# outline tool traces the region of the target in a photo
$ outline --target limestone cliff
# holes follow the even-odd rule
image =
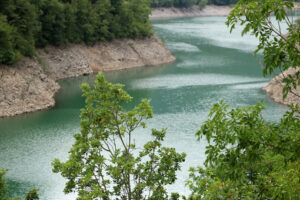
[[[49,46],[45,48],[37,50],[37,57],[33,58],[24,58],[16,64],[12,66],[0,66],[0,117],[5,117],[44,109],[55,106],[55,94],[60,88],[56,80],[88,74],[100,71],[108,71],[126,69],[136,67],[149,66],[158,65],[175,61],[175,59],[170,52],[158,38],[153,37],[142,39],[131,39],[115,40],[111,42],[101,42],[92,46],[88,46],[81,44],[73,45],[69,45],[58,47]]]

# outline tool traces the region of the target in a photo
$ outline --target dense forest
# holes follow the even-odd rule
[[[97,41],[104,41],[111,40],[115,38],[132,38],[148,36],[152,34],[152,29],[149,20],[150,9],[148,0],[49,0],[0,0],[0,64],[11,64],[18,60],[21,56],[31,56],[35,55],[35,47],[45,47],[47,44],[56,45],[85,42],[87,44],[92,44]]]
[[[151,7],[170,7],[174,6],[175,7],[186,7],[184,8],[190,7],[194,5],[199,5],[201,8],[208,4],[223,5],[227,5],[234,4],[238,2],[238,0],[150,0]]]
[[[22,57],[35,55],[35,47],[43,47],[49,44],[56,45],[85,42],[87,44],[92,44],[98,41],[107,41],[116,38],[135,38],[148,36],[152,34],[152,29],[148,17],[151,12],[148,0],[51,0],[0,0],[0,64],[12,64]],[[150,0],[150,7],[168,7],[172,6],[179,7],[189,7],[193,5],[198,5],[203,8],[206,4],[224,5],[236,3],[238,0]]]

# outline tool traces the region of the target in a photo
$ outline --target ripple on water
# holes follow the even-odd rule
[[[130,85],[132,89],[144,89],[167,88],[178,88],[188,86],[213,85],[230,84],[239,83],[252,82],[263,81],[264,79],[262,78],[242,76],[229,75],[215,74],[187,74],[183,75],[179,74],[181,75],[166,75],[153,77],[149,78],[139,79],[133,80]]]
[[[208,42],[214,45],[223,47],[228,48],[238,49],[244,51],[250,52],[254,50],[258,44],[258,40],[253,36],[249,35],[241,36],[242,26],[236,26],[236,29],[230,34],[229,28],[225,25],[225,21],[226,21],[224,17],[201,17],[199,18],[195,18],[187,23],[185,22],[181,22],[165,24],[159,24],[155,25],[155,27],[166,30],[170,31],[174,34],[181,35],[186,37],[188,36],[203,40],[203,41]]]
[[[188,43],[180,42],[171,42],[167,44],[167,46],[172,52],[175,51],[192,52],[201,52],[201,51],[198,47]]]
[[[229,89],[245,90],[246,89],[260,89],[264,87],[269,83],[265,81],[263,82],[255,83],[245,84],[241,84],[230,86]]]
[[[188,68],[192,69],[198,68],[205,69],[217,67],[223,67],[230,66],[230,62],[231,63],[233,62],[227,58],[221,56],[203,55],[199,55],[199,56],[193,59],[189,60],[185,60],[179,61],[176,63],[176,67],[181,68]]]

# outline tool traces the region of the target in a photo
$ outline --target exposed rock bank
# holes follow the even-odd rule
[[[289,69],[282,74],[279,75],[273,78],[269,83],[269,84],[262,89],[263,90],[272,98],[275,102],[287,105],[292,105],[299,104],[300,106],[300,98],[297,96],[291,93],[289,93],[287,97],[283,101],[283,95],[282,90],[284,86],[284,84],[282,80],[289,74],[293,76],[298,71],[300,71],[300,68],[296,69]],[[293,90],[293,92],[299,95],[300,93],[300,86],[298,86],[297,90]]]
[[[55,93],[59,90],[59,86],[54,80],[50,78],[44,73],[39,65],[36,60],[32,59],[25,58],[19,63],[12,67],[0,66],[0,116],[2,117],[11,116],[24,113],[43,109],[51,107],[55,105],[54,97]]]
[[[116,40],[109,42],[104,42],[98,43],[93,46],[79,45],[69,45],[62,47],[54,47],[50,46],[43,49],[38,50],[38,56],[32,59],[26,58],[23,59],[13,66],[0,66],[0,117],[6,117],[44,109],[55,106],[55,102],[54,98],[55,94],[60,88],[56,81],[60,79],[78,76],[100,71],[109,71],[154,65],[158,65],[175,61],[175,57],[172,56],[170,52],[160,40],[155,37],[135,40],[130,39]]]
[[[150,19],[157,19],[176,18],[188,17],[207,16],[228,16],[230,12],[233,8],[229,6],[223,6],[209,5],[207,6],[201,10],[198,6],[194,6],[190,8],[173,8],[175,7],[167,8],[156,8],[152,9],[152,14],[150,15]]]

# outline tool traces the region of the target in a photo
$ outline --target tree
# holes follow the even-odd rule
[[[95,83],[94,89],[92,89],[86,84],[82,85],[83,94],[86,98],[86,106],[81,112],[81,133],[75,135],[75,142],[70,151],[69,159],[65,162],[60,162],[57,158],[53,162],[53,171],[60,174],[67,179],[66,186],[64,192],[68,193],[78,191],[78,199],[167,199],[168,195],[165,189],[165,185],[174,183],[176,179],[176,171],[180,169],[180,164],[185,160],[185,153],[177,154],[174,148],[162,147],[161,143],[165,136],[166,130],[152,130],[153,140],[146,143],[142,149],[138,152],[132,136],[137,133],[139,127],[144,128],[146,127],[144,120],[151,118],[153,114],[148,100],[144,100],[136,107],[132,110],[126,112],[122,105],[123,105],[131,100],[130,95],[123,90],[120,84],[112,84],[106,81],[102,74],[98,74]]]
[[[300,199],[300,110],[298,106],[292,106],[288,112],[276,123],[267,122],[262,115],[262,111],[265,107],[263,103],[248,107],[242,107],[229,110],[229,105],[221,102],[214,105],[209,115],[209,119],[205,121],[196,135],[199,140],[203,138],[209,143],[206,149],[207,158],[203,167],[191,168],[190,179],[187,183],[192,192],[189,199]],[[271,74],[277,69],[284,70],[290,68],[298,69],[299,65],[299,27],[288,17],[287,10],[293,8],[293,3],[279,0],[240,0],[229,16],[227,24],[233,30],[236,24],[240,23],[245,26],[242,34],[250,33],[259,38],[260,43],[255,53],[262,51],[264,64],[264,75]],[[285,77],[284,81],[286,85],[283,91],[285,96],[299,85],[299,73],[294,76]],[[288,34],[284,34],[280,22],[286,22]],[[275,20],[270,19],[274,16]]]
[[[112,22],[113,17],[111,13],[112,6],[109,0],[97,0],[94,6],[95,11],[97,14],[97,19],[96,30],[97,39],[101,41],[110,40],[114,37],[110,31],[110,26]]]
[[[45,46],[49,43],[53,45],[58,45],[62,44],[66,42],[65,31],[65,24],[64,8],[64,4],[57,0],[43,0],[39,3],[41,4],[39,10],[40,8],[41,13],[39,17],[39,19],[41,23],[41,30],[39,34],[38,46]]]
[[[33,56],[35,52],[35,43],[34,36],[38,31],[40,27],[37,19],[37,15],[35,7],[27,0],[10,0],[4,2],[8,2],[3,9],[3,15],[5,15],[7,19],[8,24],[16,30],[12,33],[13,43],[13,48],[17,51],[21,53],[21,55],[28,56]]]
[[[9,198],[6,193],[7,193],[7,189],[5,181],[4,176],[7,170],[1,169],[0,170],[0,199],[3,200],[20,200],[17,198]],[[39,200],[38,194],[38,190],[34,189],[31,189],[27,194],[25,198],[25,200]]]
[[[300,27],[289,17],[288,12],[290,10],[294,7],[293,1],[269,0],[265,0],[261,1],[257,0],[243,0],[238,2],[236,6],[228,17],[227,25],[231,27],[231,31],[234,29],[236,24],[240,23],[241,25],[245,25],[242,34],[250,33],[258,37],[260,42],[255,53],[262,51],[263,55],[263,64],[264,68],[263,72],[264,76],[269,74],[272,75],[274,71],[278,70],[281,72],[290,68],[299,69],[300,63],[300,50],[299,43]],[[283,81],[285,85],[283,89],[283,97],[285,98],[289,92],[300,97],[300,94],[296,94],[295,91],[300,83],[300,71],[297,71],[294,76],[291,75],[284,78]],[[285,23],[288,28],[284,29],[281,23]],[[271,20],[274,14],[275,20]]]
[[[200,9],[202,9],[208,4],[208,0],[200,0],[198,4]]]
[[[16,52],[13,48],[13,41],[12,36],[13,30],[11,26],[7,23],[7,20],[5,16],[1,15],[0,16],[0,63],[9,63],[11,64],[17,60],[18,56],[18,52]]]
[[[70,43],[77,43],[84,42],[89,45],[93,45],[96,41],[105,41],[117,38],[131,37],[132,38],[149,36],[153,34],[149,20],[150,8],[147,0],[138,1],[134,0],[125,1],[121,0],[27,0],[0,0],[0,32],[1,36],[0,41],[0,64],[12,64],[18,60],[21,56],[35,56],[35,47],[43,47],[47,45],[60,45]]]
[[[262,111],[265,106],[261,103],[247,108],[244,107],[228,110],[228,105],[221,102],[213,106],[209,115],[209,119],[202,125],[200,130],[196,134],[199,140],[203,138],[207,140],[206,155],[205,167],[191,168],[190,180],[187,182],[192,192],[190,199],[296,199],[300,199],[300,121],[299,108],[295,107],[284,115],[279,123],[271,123],[264,120],[262,116]]]
[[[120,14],[121,18],[120,19],[120,24],[122,25],[123,29],[121,32],[125,34],[124,37],[136,38],[137,37],[143,37],[148,36],[152,34],[152,28],[149,20],[149,16],[151,12],[147,0],[130,0],[125,4],[124,4],[122,8],[122,12]]]
[[[25,200],[39,200],[38,191],[37,189],[31,189],[26,195]]]

